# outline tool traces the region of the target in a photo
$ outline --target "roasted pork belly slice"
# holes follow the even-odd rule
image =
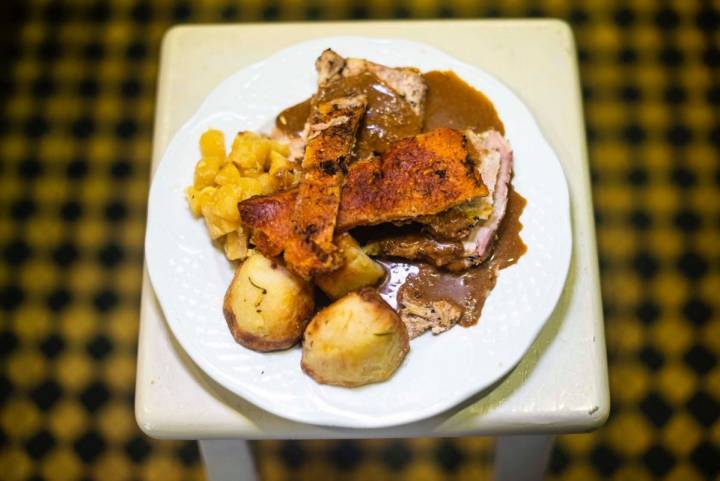
[[[384,255],[424,261],[448,270],[463,270],[483,262],[491,253],[496,234],[506,210],[509,190],[509,184],[512,174],[512,150],[503,137],[494,129],[478,134],[466,130],[465,135],[476,151],[477,159],[477,168],[491,195],[479,197],[434,216],[423,217],[415,220],[424,225],[425,235],[405,235],[391,236],[373,243],[370,247],[375,255]]]
[[[358,95],[333,99],[313,105],[308,121],[307,145],[302,164],[302,168],[306,170],[317,167],[321,167],[332,175],[337,169],[328,166],[338,166],[349,154],[355,142],[355,136],[361,119],[367,105],[366,96]]]
[[[349,172],[342,194],[342,207],[338,215],[338,228],[345,230],[358,226],[408,220],[419,216],[435,214],[467,200],[486,195],[487,191],[469,155],[465,138],[461,132],[449,129],[437,129],[433,131],[395,142],[379,161],[366,161],[355,163]]]
[[[419,216],[435,214],[488,193],[469,155],[465,138],[461,132],[448,129],[438,129],[434,131],[396,142],[380,157],[358,162],[349,167],[342,190],[335,229],[336,233],[358,226],[410,220]],[[292,229],[292,208],[287,205],[296,203],[297,189],[277,194],[253,197],[239,204],[240,216],[244,226],[251,232],[253,241],[259,250],[268,255],[277,255],[291,243],[298,242],[294,239],[297,229]]]
[[[493,211],[495,188],[498,182],[502,155],[498,144],[506,145],[501,135],[492,129],[479,134],[467,129],[464,134],[469,141],[475,162],[479,172],[490,193],[486,196],[477,198],[436,215],[419,218],[415,221],[424,225],[424,229],[432,238],[444,241],[463,241],[467,239],[477,226],[490,219]]]
[[[304,170],[299,186],[292,213],[292,219],[294,234],[286,244],[284,257],[288,267],[302,277],[308,279],[316,274],[336,269],[340,260],[333,240],[340,202],[341,187],[346,169],[345,163],[353,147],[358,127],[367,104],[365,96],[354,96],[341,98],[314,105],[308,121],[308,140],[302,165]]]

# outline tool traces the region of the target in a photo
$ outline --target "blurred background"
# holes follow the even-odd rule
[[[154,441],[141,434],[133,418],[133,394],[147,189],[159,46],[164,31],[178,23],[361,19],[555,17],[570,23],[578,43],[598,234],[613,406],[608,424],[593,434],[560,436],[552,456],[547,479],[566,480],[720,479],[720,1],[711,1],[425,0],[376,0],[94,1],[4,0],[0,10],[0,480],[195,480],[204,478],[195,442]],[[371,479],[444,480],[488,479],[494,443],[486,438],[319,442],[262,442],[254,444],[263,480],[362,480]]]

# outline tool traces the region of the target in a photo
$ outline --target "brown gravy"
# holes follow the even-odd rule
[[[428,87],[425,106],[425,115],[423,131],[427,131],[442,127],[464,130],[470,128],[478,132],[494,128],[504,135],[504,126],[498,115],[492,102],[482,93],[478,91],[464,81],[451,71],[430,71],[423,75]]]
[[[365,72],[358,75],[342,78],[319,89],[316,100],[321,102],[352,95],[364,94],[368,100],[368,106],[359,129],[359,135],[353,155],[356,159],[362,159],[374,153],[382,153],[394,141],[420,133],[422,126],[422,119],[412,111],[411,107],[401,96],[370,72]],[[284,110],[276,119],[276,126],[285,133],[294,134],[301,132],[310,110],[310,100]]]
[[[479,266],[459,274],[439,270],[427,264],[395,260],[382,260],[388,272],[388,277],[379,292],[387,302],[396,308],[405,296],[424,299],[432,301],[442,299],[452,302],[463,309],[463,315],[460,322],[464,327],[475,324],[479,318],[486,299],[495,285],[499,270],[514,264],[528,250],[520,236],[521,226],[520,217],[527,201],[511,189],[509,196],[506,214],[500,226],[494,250],[490,259]]]
[[[490,100],[452,72],[432,71],[423,75],[428,87],[424,119],[419,119],[400,96],[370,73],[346,78],[320,90],[319,97],[325,100],[362,93],[368,96],[368,107],[356,149],[355,158],[362,158],[374,152],[383,152],[393,140],[442,127],[462,130],[470,128],[480,132],[493,127],[504,135],[504,126]],[[466,327],[477,322],[486,299],[496,283],[498,271],[517,262],[527,249],[519,234],[522,227],[519,219],[526,203],[522,196],[511,189],[506,214],[499,229],[495,247],[491,258],[480,266],[459,274],[442,271],[424,263],[390,259],[379,259],[389,273],[379,290],[382,297],[395,309],[404,296],[409,295],[431,300],[445,299],[465,309],[460,323]],[[292,135],[301,133],[310,110],[310,99],[282,111],[275,121],[278,129]]]
[[[374,75],[366,72],[360,75],[342,79],[321,90],[320,94],[325,101],[342,96],[363,93],[368,95],[369,107],[365,117],[365,128],[361,128],[360,144],[366,143],[365,150],[372,146],[380,153],[393,140],[418,133],[420,129],[419,120],[403,100]],[[461,129],[472,128],[479,132],[493,127],[504,135],[504,126],[498,115],[492,102],[484,95],[458,77],[454,72],[431,71],[422,75],[428,87],[422,130],[427,131],[442,127]],[[284,110],[276,117],[276,127],[289,135],[299,135],[302,131],[310,111],[311,99],[306,100]]]
[[[298,136],[302,134],[306,120],[309,115],[311,106],[311,99],[306,99],[306,100],[290,107],[282,111],[276,118],[275,124],[278,129],[291,136]]]

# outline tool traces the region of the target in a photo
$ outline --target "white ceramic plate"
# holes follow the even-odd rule
[[[170,328],[190,357],[211,377],[232,392],[277,415],[306,423],[357,428],[380,427],[420,420],[450,408],[494,383],[511,369],[525,353],[552,312],[562,290],[569,265],[572,246],[568,191],[561,165],[527,108],[514,93],[492,76],[427,45],[402,40],[336,36],[298,44],[230,76],[210,93],[196,114],[175,135],[166,150],[151,184],[146,242],[146,260],[152,283]],[[231,266],[220,251],[212,246],[202,220],[192,218],[182,190],[192,183],[194,165],[199,158],[198,139],[209,128],[224,130],[228,144],[238,130],[268,131],[277,112],[310,96],[316,89],[315,58],[328,46],[344,56],[360,57],[391,66],[415,66],[423,70],[452,70],[491,99],[499,112],[515,154],[515,189],[529,200],[521,219],[524,226],[521,235],[529,249],[516,265],[501,271],[496,288],[489,296],[478,324],[469,328],[457,327],[439,336],[424,335],[414,340],[404,364],[388,382],[355,389],[346,389],[319,385],[300,371],[300,348],[265,355],[246,349],[234,342],[222,314],[222,298],[232,276]]]

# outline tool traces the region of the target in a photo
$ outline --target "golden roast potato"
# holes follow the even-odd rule
[[[340,268],[332,272],[316,276],[315,282],[331,299],[337,299],[354,290],[377,284],[385,275],[383,267],[368,256],[349,234],[345,233],[337,237],[336,244],[340,250],[344,263]]]
[[[237,269],[224,298],[223,312],[231,332],[236,341],[248,348],[264,352],[289,348],[298,342],[314,310],[314,301],[312,288],[310,284],[296,276],[275,260],[269,259],[254,251]]]
[[[386,380],[395,372],[402,362],[409,349],[409,342],[406,328],[395,311],[386,304],[375,290],[367,288],[348,294],[316,314],[305,331],[303,344],[302,369],[319,383],[348,387],[354,387]]]

